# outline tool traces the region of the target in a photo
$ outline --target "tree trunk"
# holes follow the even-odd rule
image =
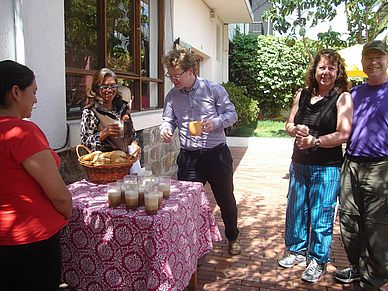
[[[309,56],[310,62],[314,59],[313,58],[307,45],[306,39],[305,38],[305,34],[303,34],[302,37],[303,43],[306,50]],[[297,12],[298,17],[298,21],[300,28],[302,28],[301,17],[301,12],[300,1],[298,1]]]
[[[365,10],[364,22],[365,24],[365,34],[366,42],[369,42],[368,27],[368,12],[369,10],[368,7],[369,9],[368,5],[366,5]]]

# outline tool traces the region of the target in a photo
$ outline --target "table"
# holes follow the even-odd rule
[[[144,206],[135,211],[127,210],[124,204],[115,209],[108,208],[106,189],[106,185],[97,185],[84,180],[68,185],[73,201],[73,214],[66,229],[61,236],[63,267],[61,280],[77,290],[177,290],[183,290],[189,283],[191,276],[196,270],[198,258],[211,251],[213,247],[213,241],[221,241],[221,236],[207,198],[206,193],[201,183],[172,180],[170,200],[163,200],[163,205],[156,215],[150,216],[146,215]]]

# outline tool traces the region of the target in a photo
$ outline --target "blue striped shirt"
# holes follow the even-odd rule
[[[226,141],[224,129],[232,125],[238,119],[235,107],[231,102],[228,94],[224,88],[220,85],[210,81],[197,77],[191,90],[172,88],[165,99],[162,123],[160,127],[161,131],[168,127],[173,133],[177,126],[179,129],[179,139],[182,148],[189,151],[212,148]],[[203,119],[213,119],[214,125],[214,130],[209,133],[202,132],[199,136],[191,136],[188,127],[189,121],[199,121]]]

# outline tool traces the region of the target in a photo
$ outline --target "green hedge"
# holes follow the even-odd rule
[[[259,112],[258,101],[247,97],[247,91],[245,87],[235,85],[233,82],[228,82],[222,84],[228,93],[231,101],[236,107],[236,111],[238,115],[238,119],[234,125],[226,130],[227,136],[234,132],[244,124],[257,120]]]
[[[266,117],[272,117],[277,116],[282,109],[286,109],[290,107],[294,94],[298,88],[303,87],[304,81],[304,77],[309,66],[309,58],[301,41],[297,41],[293,39],[281,37],[237,34],[230,46],[229,62],[230,66],[230,73],[229,80],[233,82],[238,86],[244,86],[247,90],[247,97],[257,101],[262,113]],[[311,53],[315,55],[316,51],[313,41],[308,40],[308,45]]]

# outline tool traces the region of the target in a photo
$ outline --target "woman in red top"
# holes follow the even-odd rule
[[[0,280],[1,290],[53,290],[57,291],[60,281],[62,262],[59,235],[60,230],[65,226],[72,213],[72,206],[71,195],[61,177],[58,170],[60,160],[57,154],[51,149],[45,136],[38,126],[31,122],[22,119],[31,116],[32,107],[37,101],[36,95],[37,87],[34,74],[30,69],[13,61],[0,61],[0,213]]]

